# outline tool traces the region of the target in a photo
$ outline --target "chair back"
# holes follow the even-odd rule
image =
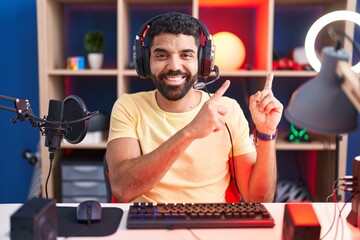
[[[118,202],[112,193],[109,177],[108,165],[106,159],[106,155],[105,153],[103,160],[104,177],[105,181],[106,189],[106,202],[109,203],[118,203]]]

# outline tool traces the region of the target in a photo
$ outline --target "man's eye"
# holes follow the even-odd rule
[[[158,59],[163,59],[167,57],[167,55],[165,54],[157,54],[155,57]]]
[[[183,57],[181,58],[189,59],[187,58],[192,58],[193,56],[193,54],[189,53],[185,53],[181,55]]]

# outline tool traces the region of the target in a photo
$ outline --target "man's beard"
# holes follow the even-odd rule
[[[176,101],[184,97],[193,86],[196,81],[198,77],[198,74],[193,75],[195,76],[191,76],[187,73],[179,71],[169,71],[165,73],[162,74],[161,73],[157,79],[155,75],[151,74],[151,78],[157,89],[166,99],[172,101]],[[171,85],[167,85],[165,81],[164,80],[165,77],[170,76],[178,76],[180,75],[185,76],[186,79],[184,83],[180,85],[173,86]]]

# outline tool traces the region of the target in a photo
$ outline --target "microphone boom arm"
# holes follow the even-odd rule
[[[13,124],[16,123],[17,120],[22,121],[24,121],[32,118],[29,117],[34,114],[30,106],[30,104],[29,100],[25,100],[17,98],[7,97],[9,96],[0,95],[0,99],[2,99],[8,101],[12,101],[14,104],[15,108],[11,108],[9,107],[0,105],[0,109],[12,112],[15,112],[17,115],[17,117],[10,120]],[[33,121],[29,121],[33,124],[35,123]]]

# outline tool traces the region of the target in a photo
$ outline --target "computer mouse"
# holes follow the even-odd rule
[[[102,213],[102,209],[100,203],[96,201],[92,200],[87,200],[80,203],[79,204],[77,208],[76,215],[77,220],[80,222],[86,222],[88,223],[97,222],[101,220]]]

